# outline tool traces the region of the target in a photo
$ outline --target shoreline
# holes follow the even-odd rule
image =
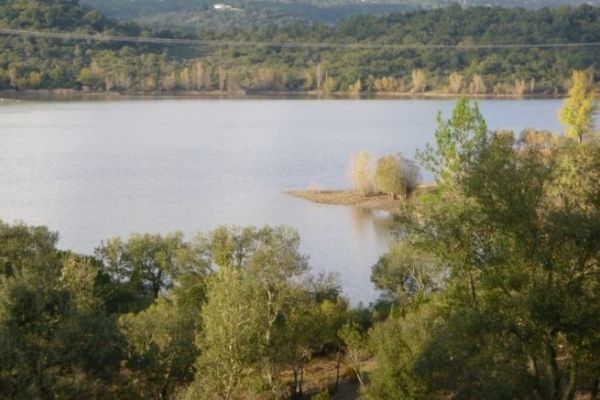
[[[91,91],[72,89],[27,89],[23,90],[3,89],[0,93],[0,100],[82,100],[95,99],[99,100],[177,98],[206,99],[281,99],[364,100],[435,99],[454,99],[464,96],[476,99],[505,100],[536,99],[540,100],[563,99],[563,95],[536,94],[532,95],[492,94],[468,94],[464,93],[454,94],[434,91],[421,93],[401,92],[366,92],[358,94],[350,94],[346,92],[335,92],[327,94],[315,91],[240,91],[232,92],[210,91],[188,91],[120,92]]]
[[[365,195],[351,190],[297,190],[285,191],[284,193],[288,195],[315,203],[320,204],[357,207],[365,209],[383,211],[393,213],[397,211],[402,204],[413,201],[423,194],[431,191],[436,186],[433,184],[423,184],[418,187],[409,199],[392,199],[389,195],[381,193],[370,193]]]
[[[352,206],[366,209],[377,210],[392,212],[399,207],[402,201],[390,199],[390,196],[383,194],[373,194],[363,195],[359,193],[347,190],[296,190],[284,192],[288,195],[315,203],[320,204],[347,206]]]

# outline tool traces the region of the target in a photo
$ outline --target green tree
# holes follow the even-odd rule
[[[83,397],[110,398],[109,382],[118,380],[116,373],[121,356],[122,341],[112,317],[105,312],[103,300],[98,297],[98,271],[90,259],[59,251],[55,247],[57,235],[41,227],[11,226],[0,223],[0,258],[3,264],[0,279],[0,396],[4,398],[79,398]]]
[[[257,392],[266,391],[276,394],[284,390],[280,381],[281,365],[286,362],[285,355],[289,348],[284,338],[291,338],[292,326],[303,326],[306,319],[301,318],[307,308],[299,307],[306,298],[295,282],[308,271],[307,259],[298,252],[299,238],[296,232],[288,228],[251,228],[221,227],[200,240],[207,244],[214,263],[218,266],[218,271],[209,281],[206,304],[203,308],[203,322],[202,333],[198,338],[202,351],[198,364],[196,384],[191,390],[211,391],[223,398],[228,399],[243,395],[243,382]],[[301,347],[302,339],[296,337],[298,345],[293,347],[294,355],[297,348]]]
[[[401,169],[402,167],[401,156],[388,155],[381,158],[377,161],[374,177],[374,183],[375,189],[381,192],[386,193],[393,197],[394,199],[399,195],[406,195],[406,190]]]
[[[346,323],[341,328],[338,334],[344,345],[344,349],[346,365],[350,368],[361,386],[365,385],[365,380],[361,365],[363,361],[367,358],[368,353],[367,349],[366,336],[360,331],[359,326],[355,323]]]
[[[406,241],[398,241],[390,244],[388,252],[379,259],[372,269],[371,279],[377,289],[383,292],[385,297],[395,302],[399,301],[401,306],[414,301],[420,301],[428,294],[443,286],[443,273],[439,268],[439,262],[426,252],[420,250]]]
[[[265,328],[268,324],[267,316],[264,310],[264,298],[261,294],[260,285],[255,276],[251,275],[248,271],[229,266],[221,267],[211,280],[208,288],[207,301],[203,309],[203,320],[202,333],[198,340],[202,349],[201,357],[198,362],[197,380],[204,393],[213,393],[224,399],[239,398],[244,391],[241,384],[251,385],[252,380],[261,378],[261,366],[267,351],[265,337]]]
[[[102,267],[102,271],[111,278],[120,294],[120,308],[127,310],[138,310],[147,306],[173,286],[174,282],[180,277],[186,274],[194,274],[204,276],[208,274],[210,266],[204,255],[204,250],[196,245],[184,241],[183,234],[179,232],[163,236],[156,234],[134,234],[125,242],[120,238],[114,238],[109,240],[96,249],[95,255]]]
[[[440,112],[437,117],[438,126],[435,133],[436,149],[428,144],[424,151],[417,151],[417,157],[424,167],[434,174],[439,184],[452,185],[460,181],[463,175],[463,169],[474,162],[475,157],[485,144],[488,138],[488,132],[487,125],[480,112],[477,103],[463,97],[458,100],[449,120],[444,121]]]
[[[452,118],[435,134],[439,147],[432,158],[432,170],[442,183],[437,193],[425,198],[423,208],[405,216],[403,239],[438,263],[447,280],[439,289],[440,304],[433,315],[434,321],[418,352],[412,356],[409,372],[416,375],[430,397],[450,392],[458,398],[522,398],[573,399],[577,393],[597,390],[598,363],[591,360],[598,351],[597,330],[600,325],[598,314],[598,263],[600,207],[597,199],[600,194],[600,148],[595,143],[582,146],[552,145],[544,152],[536,145],[518,148],[512,133],[488,134],[475,106],[460,100]]]
[[[195,362],[199,354],[195,345],[195,336],[199,328],[200,309],[196,310],[195,315],[184,311],[175,299],[160,298],[147,309],[136,314],[127,314],[120,317],[119,324],[120,329],[127,341],[127,365],[131,370],[133,374],[131,378],[133,389],[142,398],[172,399],[174,393],[192,381],[195,373]]]
[[[374,349],[374,357],[377,363],[377,369],[370,374],[369,384],[363,388],[362,393],[366,399],[421,399],[426,397],[426,385],[415,369],[419,356],[430,338],[430,332],[435,326],[435,307],[431,304],[421,303],[418,307],[402,316],[396,316],[376,325],[369,335],[370,346]]]
[[[560,122],[565,126],[567,135],[578,140],[582,144],[584,137],[592,133],[594,113],[598,110],[598,105],[594,97],[593,86],[593,74],[589,72],[576,70],[572,72],[571,85],[567,97],[559,113]]]

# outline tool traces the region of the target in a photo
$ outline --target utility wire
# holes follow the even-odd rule
[[[554,43],[526,44],[459,44],[455,45],[445,44],[387,44],[365,43],[289,42],[243,41],[172,38],[128,36],[63,32],[50,32],[10,29],[0,29],[0,35],[6,35],[26,37],[47,38],[66,40],[97,41],[102,42],[120,42],[149,44],[213,46],[238,47],[267,47],[290,48],[323,49],[369,49],[378,50],[441,49],[464,50],[493,49],[525,49],[600,47],[600,42]]]

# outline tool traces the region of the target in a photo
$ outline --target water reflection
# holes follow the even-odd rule
[[[362,240],[365,240],[375,234],[376,241],[385,242],[389,240],[391,231],[394,226],[394,217],[390,212],[359,207],[348,207],[349,212],[357,237]]]

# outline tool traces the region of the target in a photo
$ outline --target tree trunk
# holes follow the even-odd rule
[[[336,364],[336,376],[335,387],[334,392],[338,391],[340,374],[341,358],[341,352],[339,343],[338,341],[336,348],[336,353],[337,357]]]
[[[300,373],[300,377],[298,391],[298,398],[301,398],[303,395],[303,388],[304,368],[304,361],[302,361],[301,366]]]
[[[472,271],[469,271],[469,277],[470,289],[473,303],[474,307],[478,309],[478,304],[477,300],[475,283]]]
[[[299,386],[298,371],[295,365],[293,368],[293,380],[294,378],[292,397],[291,395],[292,400],[298,399],[299,398],[298,395],[299,389],[298,391]]]
[[[548,396],[548,392],[544,386],[543,383],[544,380],[542,376],[539,368],[539,364],[535,356],[531,356],[531,361],[533,365],[536,379],[535,382],[535,390],[536,398],[541,399],[546,399]]]
[[[561,380],[561,375],[560,370],[556,361],[556,351],[551,344],[547,344],[547,353],[550,377],[550,383],[552,386],[550,390],[550,400],[561,400]]]
[[[569,381],[565,389],[565,392],[563,398],[566,400],[574,400],[576,392],[577,382],[577,375],[578,369],[576,365],[575,365],[570,368],[569,375]]]

